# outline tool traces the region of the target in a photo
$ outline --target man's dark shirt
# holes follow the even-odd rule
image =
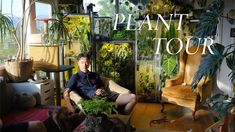
[[[97,74],[93,72],[89,72],[85,73],[81,71],[76,72],[78,73],[72,75],[69,81],[66,86],[66,88],[70,88],[68,89],[78,92],[83,98],[88,99],[92,98],[93,94],[94,96],[97,88],[101,88],[103,86],[102,82],[100,78]]]

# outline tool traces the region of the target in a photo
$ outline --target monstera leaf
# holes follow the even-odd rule
[[[224,46],[217,43],[216,42],[212,48],[212,50],[214,54],[211,54],[209,51],[202,60],[201,65],[200,63],[199,69],[194,77],[193,81],[191,85],[191,88],[194,89],[198,86],[197,85],[202,78],[203,77],[210,77],[214,76],[216,72],[219,68],[221,65],[222,61],[224,58],[224,57],[223,53],[225,48]]]
[[[195,45],[199,45],[200,44],[205,40],[201,39],[200,43],[197,38],[207,38],[208,36],[212,36],[214,33],[216,28],[219,21],[219,17],[222,15],[224,8],[224,4],[223,0],[217,0],[211,3],[204,11],[201,15],[200,18],[200,20],[196,28],[195,33],[193,39]]]
[[[227,58],[226,56],[226,62],[228,67],[232,70],[228,76],[229,76],[232,81],[235,79],[235,55],[234,54],[230,54]]]

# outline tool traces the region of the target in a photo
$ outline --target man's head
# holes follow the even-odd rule
[[[89,65],[89,61],[90,57],[89,56],[87,53],[80,53],[77,58],[78,62],[78,64],[80,71],[84,72],[84,73],[88,72]]]

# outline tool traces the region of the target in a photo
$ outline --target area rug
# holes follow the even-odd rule
[[[47,119],[49,115],[48,114],[49,111],[53,111],[55,109],[36,108],[28,108],[30,109],[19,110],[13,111],[9,113],[5,116],[2,117],[2,118],[4,125],[8,125],[14,123],[24,122],[31,121],[42,121],[42,122],[46,120]]]

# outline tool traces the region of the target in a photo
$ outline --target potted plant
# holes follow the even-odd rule
[[[25,51],[26,43],[25,45],[26,37],[26,20],[25,13],[27,9],[25,5],[26,1],[27,0],[23,0],[22,3],[22,17],[20,21],[20,22],[17,23],[16,28],[13,24],[13,22],[12,18],[0,12],[0,22],[1,32],[0,30],[1,37],[1,41],[3,41],[8,34],[12,37],[18,46],[18,50],[16,55],[15,58],[9,58],[5,63],[5,68],[7,72],[8,76],[10,80],[18,82],[19,81],[24,81],[28,79],[32,72],[33,60],[29,58],[27,58]]]
[[[32,73],[33,61],[26,53],[26,43],[28,20],[26,16],[27,12],[31,7],[37,0],[32,1],[28,7],[26,7],[26,0],[22,0],[22,15],[20,21],[16,24],[18,25],[14,26],[12,18],[9,16],[0,12],[0,25],[1,29],[0,32],[1,38],[0,38],[2,42],[8,34],[16,42],[18,50],[16,56],[12,58],[9,58],[5,63],[5,68],[7,72],[8,76],[11,81],[18,82],[25,81],[30,77]],[[52,25],[49,29],[48,37],[47,38],[47,42],[51,42],[52,44],[57,43],[62,40],[66,42],[67,42],[66,37],[67,39],[67,31],[61,20],[61,16],[63,16],[59,13],[56,13],[56,10],[53,10],[57,18],[58,19],[55,19]]]
[[[230,79],[234,86],[235,76],[235,43],[231,44],[227,46],[223,46],[222,44],[217,43],[216,42],[212,48],[214,54],[207,53],[204,57],[195,76],[191,85],[191,89],[197,88],[196,87],[200,80],[204,81],[208,78],[206,77],[214,77],[218,69],[220,69],[223,60],[226,59],[227,66],[231,69],[231,73],[228,75]],[[223,0],[216,0],[210,4],[200,16],[200,20],[197,27],[195,31],[195,37],[204,38],[208,37],[213,35],[214,30],[218,24],[219,20],[222,16],[224,8],[224,4]],[[235,88],[233,85],[233,97],[229,97],[228,95],[219,94],[215,95],[208,100],[209,105],[210,103],[210,108],[217,113],[219,118],[224,117],[224,116],[228,109],[231,109],[235,102],[234,100],[235,92]],[[202,42],[194,41],[196,45],[200,44]],[[234,112],[235,108],[234,110],[233,108],[233,114]]]
[[[86,116],[85,121],[84,119],[85,131],[94,131],[98,132],[109,131],[113,128],[113,124],[108,119],[107,114],[111,114],[113,111],[116,112],[116,107],[115,103],[111,102],[107,102],[105,98],[95,98],[95,97],[90,100],[83,100],[80,102],[78,103],[81,103],[83,110],[83,112]]]
[[[155,79],[151,78],[151,75],[143,71],[139,73],[139,85],[141,89],[140,92],[141,92],[141,96],[140,100],[147,101],[155,101],[152,99],[154,99],[153,95],[154,89],[154,80]]]

